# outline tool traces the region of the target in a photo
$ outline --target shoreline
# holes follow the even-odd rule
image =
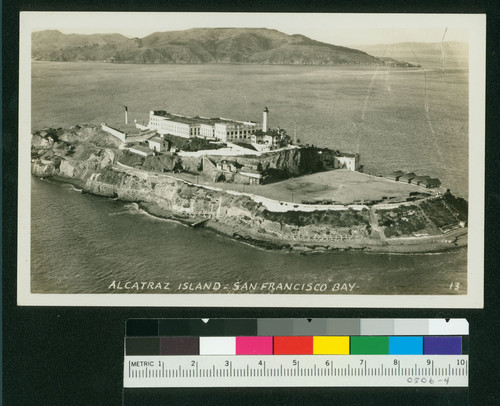
[[[210,217],[203,227],[211,231],[230,239],[250,245],[257,248],[273,251],[280,251],[293,252],[302,254],[330,252],[356,252],[398,254],[420,254],[441,253],[460,249],[467,246],[467,228],[452,231],[447,235],[437,236],[387,239],[383,241],[367,239],[333,242],[322,244],[318,241],[309,244],[302,241],[287,241],[261,234],[254,230],[237,230]],[[150,215],[159,219],[175,221],[186,226],[192,227],[193,223],[205,218],[201,216],[195,216],[190,219],[179,216],[158,206],[155,202],[150,202],[138,200],[117,199],[122,202],[135,203]],[[86,181],[80,179],[63,177],[59,175],[43,178],[33,175],[36,179],[49,179],[61,184],[69,184],[82,190],[82,194],[90,194],[101,197],[110,197],[91,192],[86,189]]]

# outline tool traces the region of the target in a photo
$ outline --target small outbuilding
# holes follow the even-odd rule
[[[169,150],[169,141],[161,138],[157,136],[155,136],[148,140],[147,141],[151,150],[158,152],[164,152]]]
[[[238,162],[230,160],[223,160],[216,164],[217,169],[224,171],[226,171],[235,173],[241,166]]]
[[[360,166],[360,153],[353,154],[349,153],[343,153],[341,152],[334,157],[334,169],[345,169],[353,171],[359,170]]]
[[[397,170],[386,176],[387,179],[389,179],[393,180],[398,181],[403,174],[404,176],[404,172]]]
[[[414,178],[416,178],[416,174],[412,172],[411,173],[407,173],[399,177],[399,181],[402,182],[411,183]]]
[[[426,188],[437,188],[442,185],[441,184],[440,180],[437,178],[431,178],[422,182],[420,185]]]
[[[413,180],[412,178],[412,183],[417,184],[415,185],[420,185],[425,181],[430,179],[430,176],[424,175],[422,176],[416,176]]]
[[[248,179],[248,183],[251,184],[257,184],[257,185],[262,183],[263,176],[261,172],[258,170],[250,166],[243,166],[238,173],[240,175]]]

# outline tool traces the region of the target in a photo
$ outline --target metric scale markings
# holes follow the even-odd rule
[[[397,357],[382,355],[350,356],[290,356],[237,356],[233,357],[215,356],[190,357],[186,356],[126,356],[124,368],[124,387],[250,387],[261,386],[265,387],[282,386],[350,386],[356,387],[367,386],[447,386],[466,387],[468,383],[468,356],[435,355],[426,357],[405,355]]]
[[[365,387],[415,386],[468,387],[468,358],[467,354],[468,324],[465,320],[415,319],[414,323],[409,319],[215,319],[131,319],[128,324],[125,340],[124,387],[130,388],[153,387],[318,387],[322,386]]]

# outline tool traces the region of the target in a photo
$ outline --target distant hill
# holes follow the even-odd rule
[[[67,52],[77,56],[77,50],[87,50],[108,44],[114,44],[121,43],[129,39],[121,34],[94,34],[90,35],[72,34],[64,34],[56,30],[39,31],[32,34],[32,56],[36,56],[37,59],[46,60],[54,60],[59,57],[63,56]]]
[[[442,67],[443,48],[445,58],[445,66],[452,68],[468,68],[468,44],[461,42],[444,42],[443,47],[441,42],[432,43],[416,42],[404,42],[406,43],[363,45],[359,45],[358,48],[378,58],[384,58],[384,57],[407,61],[413,64],[420,65],[426,68]]]
[[[412,64],[406,61],[397,60],[387,57],[377,57],[382,61],[383,61],[386,66],[399,67],[415,68],[419,68],[421,66],[418,64]]]
[[[58,61],[97,61],[121,63],[235,63],[335,65],[342,64],[383,65],[384,62],[360,50],[320,42],[301,35],[288,35],[272,29],[256,28],[196,28],[188,30],[153,33],[143,38],[128,38],[120,34],[95,34],[91,35],[65,34],[55,30],[35,32],[32,35],[32,56],[33,60]]]

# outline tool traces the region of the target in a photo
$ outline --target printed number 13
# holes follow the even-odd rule
[[[460,283],[458,282],[452,282],[450,285],[449,289],[451,290],[455,290],[455,291],[459,290],[460,286]]]

